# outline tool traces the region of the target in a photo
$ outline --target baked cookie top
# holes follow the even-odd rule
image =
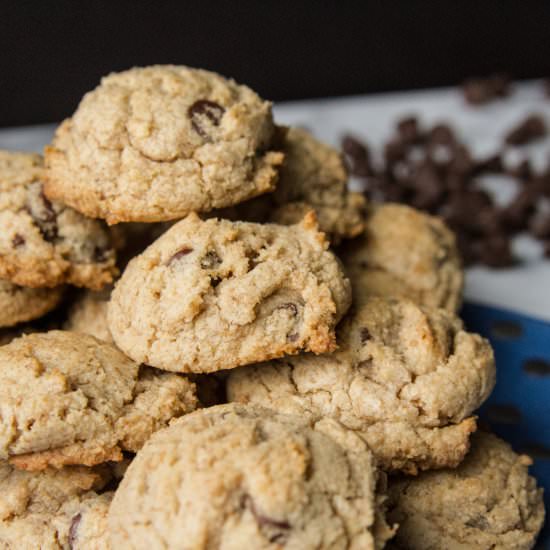
[[[386,204],[371,207],[367,216],[365,233],[361,238],[350,242],[341,252],[341,257],[352,283],[355,299],[359,300],[372,295],[403,297],[413,300],[422,305],[441,307],[453,312],[458,310],[462,302],[463,270],[454,235],[440,219],[421,212],[404,205]]]
[[[368,300],[340,324],[338,338],[339,350],[333,353],[316,356],[306,354],[238,369],[230,374],[227,385],[228,400],[265,406],[281,412],[331,417],[354,430],[368,443],[383,469],[409,471],[458,465],[468,448],[469,435],[475,428],[475,421],[471,414],[487,398],[495,383],[495,370],[493,354],[488,342],[476,334],[465,332],[459,319],[444,310],[423,308],[410,301],[375,297]]]
[[[479,432],[472,437],[472,447],[465,459],[456,469],[422,473],[417,478],[401,477],[390,483],[390,508],[389,517],[400,524],[393,547],[411,550],[438,550],[442,548],[450,550],[485,550],[489,548],[527,550],[533,547],[544,520],[543,490],[536,487],[536,480],[528,474],[528,467],[532,462],[528,456],[516,454],[507,443],[488,433]]]
[[[86,291],[76,298],[69,309],[68,316],[64,326],[65,330],[84,333],[93,336],[98,339],[110,343],[114,343],[107,322],[107,309],[112,287],[108,287],[99,292]]]
[[[10,327],[22,322],[29,321],[40,317],[55,308],[60,301],[63,295],[63,287],[47,288],[36,288],[22,287],[5,280],[0,280],[0,327]]]
[[[0,364],[5,365],[0,374],[0,460],[8,460],[19,469],[40,470],[50,465],[78,464],[91,465],[110,460],[122,460],[121,449],[137,451],[154,431],[168,424],[171,419],[196,409],[195,385],[182,376],[155,371],[138,365],[113,346],[87,335],[65,331],[52,331],[23,336],[0,348]]]
[[[355,438],[356,447],[339,445],[335,431],[345,438],[355,437],[334,423],[325,433],[308,420],[280,414],[260,408],[232,404],[203,409],[177,421],[151,438],[130,465],[113,500],[109,513],[109,531],[113,548],[177,548],[184,539],[188,548],[239,548],[362,549],[381,548],[388,533],[381,512],[381,502],[376,493],[377,477],[368,448]]]
[[[280,173],[279,183],[273,195],[275,209],[270,216],[272,221],[287,225],[299,222],[309,210],[313,209],[317,216],[320,229],[331,237],[331,242],[337,242],[342,238],[355,237],[364,231],[366,202],[363,194],[349,191],[347,187],[348,175],[343,158],[339,151],[317,140],[308,131],[297,128],[288,128],[282,140],[282,147],[285,157]]]
[[[328,243],[317,228],[314,215],[310,213],[299,226],[264,225],[215,219],[202,220],[193,213],[173,226],[141,254],[132,260],[115,286],[108,308],[109,327],[116,345],[136,361],[166,370],[189,372],[211,372],[307,350],[320,353],[335,349],[334,327],[349,306],[351,297],[350,286],[337,259],[328,249]]]
[[[112,493],[99,494],[109,480],[108,468],[65,467],[60,470],[49,468],[41,472],[23,472],[12,467],[5,462],[0,462],[0,492],[2,496],[0,504],[0,547],[7,549],[60,549],[105,550],[108,546],[106,530],[108,507],[112,498]]]
[[[157,66],[136,68],[104,77],[98,87],[84,96],[76,112],[59,127],[51,146],[46,148],[47,180],[45,190],[47,197],[60,200],[89,216],[104,218],[110,224],[125,221],[160,221],[180,218],[193,211],[205,211],[231,205],[274,189],[283,154],[270,149],[274,131],[270,104],[247,87],[212,72],[180,66]]]
[[[0,277],[20,285],[34,287],[53,287],[65,283],[97,289],[110,282],[117,273],[115,252],[112,246],[108,228],[100,221],[88,219],[78,212],[58,202],[48,200],[43,193],[43,165],[41,155],[0,151],[0,226],[4,229],[0,234]]]

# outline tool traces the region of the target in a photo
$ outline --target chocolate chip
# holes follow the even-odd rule
[[[93,250],[93,258],[94,262],[96,262],[100,263],[106,261],[108,257],[108,250],[98,246],[95,246]]]
[[[275,519],[260,513],[255,504],[255,503],[250,495],[246,494],[242,497],[241,504],[242,508],[248,508],[261,528],[263,527],[285,531],[291,529],[291,525],[288,521]]]
[[[178,251],[170,257],[168,261],[167,260],[166,265],[169,265],[194,251],[193,250],[193,248],[184,246]]]
[[[77,539],[77,534],[79,525],[81,521],[82,517],[80,513],[79,513],[72,517],[68,535],[68,540],[69,548],[72,550]]]
[[[481,516],[477,516],[475,517],[470,519],[465,522],[465,525],[472,528],[479,529],[483,531],[489,529],[490,525],[488,521],[485,517]]]
[[[477,78],[467,80],[463,85],[463,94],[466,102],[472,105],[481,105],[500,97],[506,97],[509,93],[509,78],[505,75],[496,74],[486,78]]]
[[[36,197],[35,201],[29,201],[26,207],[27,211],[33,219],[34,222],[39,229],[44,239],[50,242],[54,241],[58,237],[57,215],[51,202],[45,196],[42,190],[42,188]]]
[[[25,238],[18,233],[16,233],[12,239],[12,247],[17,248],[25,244]]]
[[[293,303],[288,302],[280,305],[275,309],[279,309],[288,310],[293,317],[296,317],[298,314],[298,310],[297,306]]]
[[[404,144],[411,145],[420,143],[424,140],[424,136],[420,130],[417,118],[414,116],[409,116],[398,120],[396,127],[400,139]]]
[[[454,132],[450,126],[444,123],[440,123],[433,126],[428,133],[428,143],[433,146],[434,145],[445,145],[450,146],[456,144],[456,138]]]
[[[546,212],[548,213],[538,215],[532,218],[529,224],[529,228],[530,232],[535,238],[542,239],[546,239],[550,238],[550,212]]]
[[[350,173],[355,176],[360,177],[371,177],[374,173],[370,159],[370,154],[367,146],[349,134],[342,138],[342,149],[349,165]]]
[[[547,131],[545,122],[543,116],[534,114],[527,117],[507,134],[504,141],[509,145],[522,145],[527,144],[540,138],[545,136]]]
[[[220,265],[222,261],[218,254],[215,251],[211,250],[206,252],[206,254],[201,258],[200,265],[202,269],[212,269]]]
[[[522,182],[529,181],[533,178],[533,170],[530,161],[527,159],[523,159],[520,163],[510,167],[505,170],[507,174],[522,181]]]
[[[488,173],[502,173],[504,168],[502,160],[502,156],[499,152],[484,159],[476,160],[473,167],[472,175],[476,175]]]
[[[537,190],[531,186],[526,186],[518,192],[510,204],[505,207],[502,212],[503,221],[506,225],[508,230],[515,231],[520,231],[527,228],[531,215],[535,212],[538,196]]]
[[[492,236],[477,243],[478,247],[476,254],[478,261],[490,267],[497,268],[507,267],[515,265],[516,261],[512,253],[510,239],[499,235]]]
[[[205,99],[194,102],[188,109],[187,114],[191,121],[191,124],[196,133],[206,140],[211,139],[209,134],[213,126],[214,127],[219,126],[220,122],[225,110],[222,106],[215,102]]]
[[[287,340],[290,342],[296,342],[299,338],[299,334],[297,333],[291,333],[287,335]]]
[[[386,143],[384,150],[384,156],[386,164],[387,169],[392,167],[396,163],[400,161],[405,161],[407,154],[407,146],[400,139],[395,139]]]
[[[362,327],[360,330],[360,338],[361,344],[365,344],[371,337],[369,329],[366,327]]]

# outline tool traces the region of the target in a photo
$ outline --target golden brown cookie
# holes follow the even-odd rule
[[[228,400],[265,406],[281,412],[334,418],[359,435],[366,441],[383,469],[415,472],[420,469],[439,468],[458,465],[469,448],[469,436],[477,426],[472,414],[490,394],[495,382],[495,368],[493,354],[489,343],[478,335],[466,332],[458,318],[444,310],[421,307],[411,301],[380,298],[371,298],[343,321],[338,330],[338,349],[335,353],[316,356],[305,354],[238,369],[230,374],[227,385]]]
[[[318,229],[312,212],[300,225],[286,227],[272,224],[264,225],[213,219],[203,221],[193,214],[173,226],[140,255],[132,260],[115,286],[108,309],[109,328],[117,346],[136,361],[166,370],[202,373],[233,368],[244,364],[308,350],[318,354],[335,348],[334,327],[347,309],[351,300],[350,287],[337,259],[328,249],[328,243]]]
[[[182,66],[158,65],[115,73],[104,77],[98,87],[84,96],[76,112],[59,127],[51,146],[46,148],[47,180],[45,191],[49,198],[59,200],[89,216],[104,218],[111,224],[123,221],[160,221],[181,218],[193,211],[206,211],[231,205],[274,189],[283,154],[270,149],[274,131],[270,104],[248,88],[211,72]]]
[[[56,201],[50,201],[43,194],[43,180],[44,174],[41,156],[34,154],[0,151],[0,249],[0,277],[19,285],[34,287],[54,287],[65,283],[97,289],[112,281],[117,272],[115,251],[112,246],[109,230],[103,222],[86,218],[78,212]]]

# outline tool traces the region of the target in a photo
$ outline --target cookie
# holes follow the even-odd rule
[[[525,550],[533,548],[538,534],[544,522],[543,490],[536,487],[536,480],[528,474],[528,467],[532,462],[528,456],[515,454],[507,443],[488,433],[479,432],[472,437],[472,447],[464,462],[455,469],[424,473],[414,478],[406,477],[398,478],[390,483],[390,508],[389,517],[400,525],[394,543],[395,548],[411,550],[464,550],[508,549]]]
[[[317,140],[307,131],[296,128],[279,128],[281,148],[285,155],[285,160],[280,170],[279,181],[275,191],[240,204],[214,213],[220,217],[235,220],[243,220],[260,223],[271,222],[286,225],[296,224],[310,211],[314,211],[317,217],[320,230],[324,232],[333,244],[337,244],[344,238],[354,237],[362,233],[365,227],[366,201],[363,194],[349,191],[347,187],[348,173],[341,154],[335,149]]]
[[[19,323],[36,319],[54,309],[59,303],[63,295],[63,287],[49,288],[36,288],[22,287],[5,280],[0,280],[0,328],[11,327]]]
[[[153,436],[132,462],[113,499],[108,518],[110,541],[113,548],[147,548],[164,549],[181,547],[181,541],[195,550],[211,548],[237,549],[246,548],[278,549],[282,548],[311,549],[381,549],[389,531],[381,515],[381,502],[376,493],[377,475],[367,448],[358,444],[355,451],[343,446],[309,421],[253,407],[246,407],[232,404],[200,410],[178,421]]]
[[[339,326],[338,349],[335,353],[316,356],[306,354],[238,369],[230,374],[227,384],[228,400],[265,406],[281,412],[331,417],[353,430],[367,442],[383,469],[414,473],[418,470],[457,466],[467,452],[470,433],[476,429],[476,423],[472,413],[487,398],[495,384],[495,368],[492,350],[487,341],[477,335],[465,332],[459,319],[444,310],[423,308],[410,301],[375,297],[368,300]]]
[[[155,371],[146,367],[140,367],[113,346],[87,335],[65,331],[50,331],[21,337],[0,348],[0,364],[5,366],[0,372],[0,460],[7,460],[20,469],[39,470],[51,465],[56,467],[73,464],[92,465],[109,460],[122,460],[121,450],[137,451],[154,431],[168,424],[171,419],[193,410],[197,405],[194,384],[182,376]]]
[[[307,350],[322,354],[335,348],[334,327],[351,303],[350,286],[336,257],[329,251],[327,241],[317,228],[314,215],[310,213],[301,224],[289,227],[210,219],[203,221],[194,213],[173,226],[139,256],[132,260],[115,286],[108,308],[109,327],[116,345],[133,359],[164,370],[187,372],[211,372]]]
[[[136,68],[104,77],[98,87],[84,96],[76,112],[58,128],[51,146],[46,148],[47,182],[44,190],[49,198],[59,200],[89,216],[104,218],[110,224],[126,221],[154,222],[180,218],[193,211],[206,211],[235,204],[274,189],[283,154],[270,149],[274,131],[270,104],[248,88],[211,72],[180,66],[167,65]]]
[[[91,335],[98,339],[110,343],[114,343],[107,322],[107,308],[111,293],[111,288],[108,287],[99,292],[86,291],[78,297],[69,309],[67,320],[64,325],[64,330],[79,332]]]
[[[97,289],[112,281],[117,272],[115,252],[111,244],[108,228],[100,221],[88,219],[76,211],[58,202],[51,202],[43,194],[43,179],[44,173],[41,156],[34,154],[0,151],[0,259],[0,277],[19,285],[31,287],[54,287],[65,283]]]
[[[113,495],[111,492],[99,493],[105,486],[109,477],[107,468],[90,469],[83,467],[68,467],[58,470],[50,468],[41,472],[25,472],[15,469],[4,462],[0,462],[0,492],[2,496],[0,503],[0,547],[7,550],[14,549],[41,549],[104,550],[108,547],[107,532],[107,511]]]
[[[462,301],[463,271],[454,235],[440,219],[421,212],[404,205],[387,204],[370,208],[362,238],[350,242],[339,254],[353,285],[355,301],[374,295],[404,297],[426,306],[444,308],[452,312],[458,311]]]
[[[317,140],[307,131],[297,128],[289,128],[283,140],[283,149],[285,160],[281,169],[279,183],[273,195],[275,208],[270,217],[271,221],[287,225],[299,222],[309,210],[313,209],[317,216],[320,229],[329,235],[332,242],[337,242],[342,238],[355,237],[363,232],[365,225],[365,217],[366,201],[363,194],[349,191],[347,187],[348,175],[343,158],[339,151]]]

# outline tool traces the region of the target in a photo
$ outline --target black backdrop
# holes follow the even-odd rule
[[[71,113],[85,91],[94,87],[102,74],[136,65],[156,63],[181,63],[215,70],[250,85],[265,97],[276,100],[349,94],[455,84],[470,76],[505,70],[516,78],[550,76],[550,1],[464,0],[445,1],[389,0],[368,1],[276,0],[191,1],[187,2],[123,0],[79,2],[75,0],[0,0],[0,126],[56,121]]]

